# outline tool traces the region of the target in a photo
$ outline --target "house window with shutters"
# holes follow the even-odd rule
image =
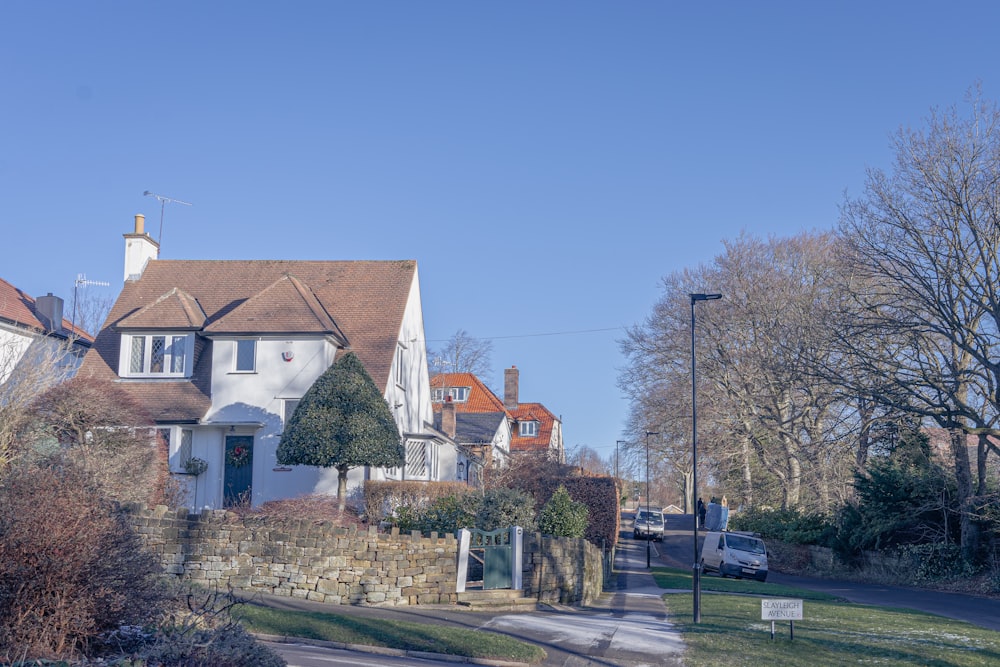
[[[408,440],[406,443],[406,479],[427,479],[428,471],[427,442],[420,440]]]

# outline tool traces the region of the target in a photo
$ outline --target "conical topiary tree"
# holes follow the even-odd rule
[[[307,465],[336,468],[338,472],[338,500],[341,511],[345,507],[348,470],[360,466],[392,467],[404,464],[405,452],[399,432],[386,401],[355,354],[346,353],[318,378],[305,394],[286,426],[277,451],[277,461],[283,465]]]

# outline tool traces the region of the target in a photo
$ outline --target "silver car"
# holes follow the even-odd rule
[[[651,510],[648,512],[644,509],[640,509],[637,513],[634,523],[633,530],[633,538],[659,541],[663,541],[664,531],[664,520],[662,512],[657,510]]]

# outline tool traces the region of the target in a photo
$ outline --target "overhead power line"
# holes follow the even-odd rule
[[[519,334],[491,336],[469,336],[478,340],[493,340],[523,338],[537,337],[573,335],[621,330],[626,330],[623,326],[581,330],[573,330],[550,332]],[[451,339],[427,339],[427,342],[445,342]]]

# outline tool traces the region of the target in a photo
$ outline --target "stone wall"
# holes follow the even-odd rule
[[[158,555],[167,572],[198,583],[338,604],[376,605],[447,604],[456,602],[458,542],[453,535],[424,537],[414,534],[380,533],[374,527],[367,530],[337,527],[328,522],[245,517],[223,510],[207,510],[194,515],[183,508],[129,506],[128,511],[144,545]],[[582,539],[542,537],[538,534],[525,534],[523,561],[524,596],[570,604],[589,601],[601,593],[604,575],[600,549]]]
[[[600,549],[584,539],[560,538],[533,533],[524,535],[523,574],[524,597],[534,597],[543,602],[557,602],[565,604],[589,603],[603,592],[605,574],[604,559]]]

